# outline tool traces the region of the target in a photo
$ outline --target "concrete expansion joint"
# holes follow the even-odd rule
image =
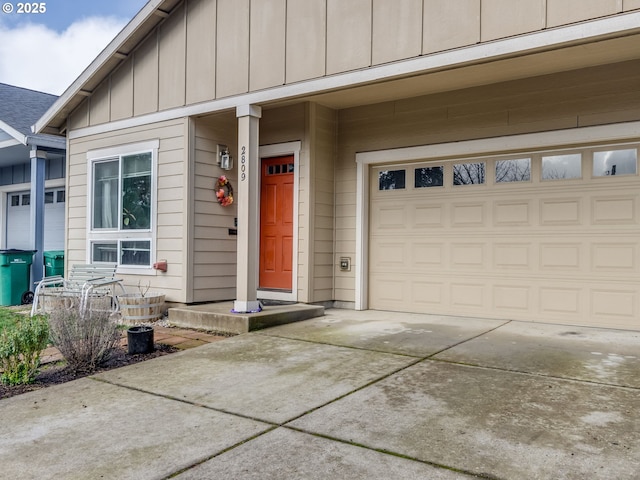
[[[240,413],[219,408],[215,408],[207,405],[179,398],[174,396],[162,394],[126,385],[120,384],[116,382],[106,380],[94,377],[87,377],[92,380],[117,387],[130,390],[164,399],[178,402],[192,406],[230,415],[245,419],[263,423],[263,424],[270,425],[275,428],[283,425],[284,424],[274,422],[253,416],[245,415]],[[283,423],[287,423],[299,417],[287,420],[287,421]]]
[[[399,458],[416,462],[433,467],[453,472],[471,476],[475,478],[486,480],[506,480],[492,475],[474,472],[420,459],[393,451],[388,449],[383,449],[369,446],[362,443],[331,436],[310,431],[300,428],[292,426],[283,426],[283,428],[320,438],[333,441],[347,445],[356,447]]]
[[[421,357],[422,360],[428,360],[442,353],[469,342],[495,331],[513,322],[511,319],[495,327],[482,332],[474,336],[465,339],[459,342],[450,345],[446,347],[436,351],[424,357]],[[441,361],[441,360],[434,359],[434,360]],[[453,363],[452,361],[448,363]]]
[[[273,427],[245,439],[217,452],[214,454],[200,460],[185,468],[179,470],[167,476],[162,478],[161,480],[168,480],[174,478],[211,460],[230,451],[277,429],[279,426],[273,426]]]
[[[430,361],[436,363],[448,364],[489,371],[495,371],[515,374],[530,377],[539,378],[543,378],[570,383],[582,384],[612,388],[628,391],[640,392],[640,387],[620,385],[609,383],[583,379],[568,378],[541,373],[535,373],[512,369],[480,365],[463,362],[433,358],[431,356],[425,358],[417,363],[422,363],[426,361]]]

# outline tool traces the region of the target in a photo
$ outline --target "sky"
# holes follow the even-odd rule
[[[20,2],[12,0],[0,0],[0,83],[3,83],[58,95],[62,94],[82,72],[147,2],[147,0],[49,0],[41,2]]]

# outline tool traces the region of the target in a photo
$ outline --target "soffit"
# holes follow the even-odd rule
[[[479,63],[390,81],[382,82],[306,97],[305,100],[316,102],[334,109],[341,109],[438,93],[526,78],[633,60],[640,59],[640,35],[631,35],[625,37],[531,54],[523,56],[484,63]]]

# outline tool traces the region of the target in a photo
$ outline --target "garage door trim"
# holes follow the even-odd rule
[[[518,151],[542,151],[546,149],[557,151],[569,146],[591,147],[596,145],[604,147],[608,145],[622,146],[624,141],[632,142],[640,136],[640,122],[629,122],[602,126],[588,127],[520,135],[419,146],[356,153],[356,237],[355,280],[355,310],[368,310],[369,238],[369,203],[370,167],[389,163],[436,160],[441,158],[462,157],[477,157],[490,154],[494,157],[498,155],[512,155]]]

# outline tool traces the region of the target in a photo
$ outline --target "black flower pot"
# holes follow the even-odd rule
[[[152,326],[136,326],[132,327],[127,330],[128,350],[128,354],[144,354],[153,352],[154,348],[154,332]]]

